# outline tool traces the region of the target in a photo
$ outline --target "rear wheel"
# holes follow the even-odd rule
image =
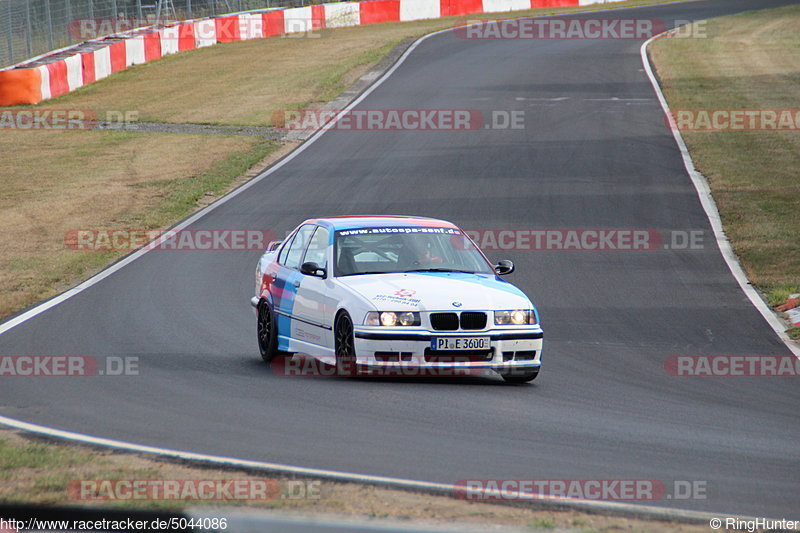
[[[352,320],[346,311],[341,311],[336,319],[334,331],[335,337],[336,367],[337,375],[342,376],[352,376],[356,374],[356,360],[354,344],[354,332]]]
[[[261,301],[258,306],[257,311],[257,331],[259,348],[262,358],[266,363],[270,363],[278,353],[277,346],[277,324],[271,306],[265,301]]]
[[[538,367],[537,369],[520,372],[501,373],[501,377],[508,383],[524,383],[532,381],[537,377],[539,373]]]

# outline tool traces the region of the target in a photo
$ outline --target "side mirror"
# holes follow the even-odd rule
[[[267,251],[273,251],[277,249],[283,241],[279,240],[275,241],[270,241],[267,247]]]
[[[501,276],[509,274],[513,272],[515,268],[513,262],[509,260],[501,260],[493,267],[496,273]]]
[[[326,277],[326,269],[320,267],[317,263],[313,262],[306,262],[301,265],[300,270],[302,274],[314,276],[322,278]]]

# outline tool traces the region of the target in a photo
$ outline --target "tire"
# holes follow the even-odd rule
[[[334,329],[336,360],[336,376],[353,376],[357,374],[357,370],[354,343],[354,333],[352,320],[346,311],[342,311],[337,316]]]
[[[277,321],[271,307],[267,302],[262,300],[257,307],[257,337],[259,349],[262,358],[266,363],[270,363],[278,353],[277,347],[278,343]]]
[[[507,373],[501,374],[501,376],[505,382],[510,383],[518,384],[525,383],[533,381],[537,377],[539,373],[539,368],[523,372]]]

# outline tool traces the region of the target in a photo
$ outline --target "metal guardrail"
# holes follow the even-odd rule
[[[139,27],[167,21],[175,21],[214,16],[221,14],[269,8],[302,6],[313,3],[320,3],[325,0],[0,0],[0,69],[43,54],[87,40]]]

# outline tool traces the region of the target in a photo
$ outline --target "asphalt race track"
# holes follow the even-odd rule
[[[518,269],[509,279],[526,291],[539,306],[545,333],[544,365],[540,377],[531,386],[507,386],[496,376],[460,381],[317,379],[276,377],[260,360],[255,339],[255,319],[249,303],[258,251],[152,251],[96,284],[0,336],[0,355],[44,355],[139,356],[139,375],[68,378],[2,377],[0,415],[46,426],[147,445],[332,470],[449,483],[467,479],[638,479],[695,481],[707,484],[706,499],[665,499],[652,503],[666,507],[798,519],[800,484],[800,389],[792,378],[690,378],[669,376],[663,362],[672,355],[789,355],[789,351],[741,291],[724,262],[639,58],[640,40],[464,40],[449,32],[426,39],[381,86],[358,106],[363,109],[479,109],[486,117],[497,111],[525,111],[525,129],[423,132],[330,131],[277,171],[204,216],[191,229],[269,229],[281,235],[308,217],[361,213],[426,215],[451,220],[466,229],[642,229],[704,232],[703,249],[636,251],[489,251],[490,259],[512,258]],[[670,28],[676,20],[696,20],[753,9],[796,3],[788,0],[709,0],[581,16],[663,19]]]

